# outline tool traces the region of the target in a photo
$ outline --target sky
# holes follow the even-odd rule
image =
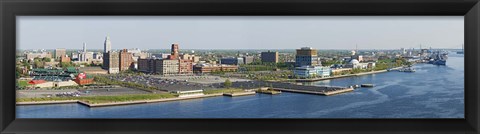
[[[294,49],[307,46],[319,49],[342,49],[353,50],[357,45],[359,49],[390,49],[430,47],[435,48],[460,49],[464,41],[464,16],[17,16],[17,48],[23,49],[53,49],[57,48],[82,49],[83,43],[87,43],[87,49],[103,49],[103,45],[106,35],[110,36],[112,44],[112,49],[134,48],[147,49],[168,49],[172,43],[178,43],[182,49]]]

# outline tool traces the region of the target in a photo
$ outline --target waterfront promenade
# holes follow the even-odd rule
[[[99,107],[110,106],[127,105],[136,104],[149,103],[162,102],[173,101],[184,100],[193,99],[211,97],[220,96],[224,95],[221,93],[215,93],[217,94],[212,94],[196,96],[184,97],[167,98],[163,99],[147,100],[132,101],[120,102],[104,103],[96,104],[92,104],[88,102],[84,101],[76,100],[72,100],[52,101],[47,101],[27,102],[17,102],[16,105],[33,105],[52,104],[58,104],[73,103],[77,103],[90,107]]]
[[[365,72],[354,74],[342,75],[329,77],[321,78],[305,79],[294,79],[295,82],[312,82],[324,80],[340,78],[348,77],[359,76],[372,74],[388,72],[387,70],[380,70],[378,71]],[[404,67],[397,67],[395,68],[391,68],[394,69],[399,69]]]

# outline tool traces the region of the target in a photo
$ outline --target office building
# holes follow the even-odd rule
[[[60,58],[60,62],[65,62],[66,63],[71,62],[70,56],[69,58],[67,55],[62,55]]]
[[[171,55],[166,53],[161,53],[159,54],[151,54],[151,57],[154,58],[162,59],[166,59]],[[142,59],[144,59],[143,57]]]
[[[146,73],[155,73],[155,59],[138,59],[137,63],[138,65],[138,71]]]
[[[193,72],[193,62],[190,60],[186,60],[181,59],[177,60],[179,61],[179,68],[178,73],[181,74],[192,74]]]
[[[70,56],[72,60],[78,60],[79,56],[78,58],[79,54],[75,53],[71,53],[71,55]]]
[[[199,57],[194,55],[186,54],[184,54],[180,56],[180,59],[185,60],[189,60],[194,63],[198,62],[199,61]]]
[[[167,75],[171,75],[180,73],[179,72],[179,60],[160,59],[159,59],[158,59],[154,61],[155,65],[155,70],[154,70],[156,74]]]
[[[273,52],[270,51],[266,52],[262,52],[261,55],[261,61],[264,62],[269,62],[278,63],[279,56],[278,52]]]
[[[243,64],[249,64],[253,62],[254,61],[254,57],[252,56],[245,56],[241,57],[243,58]]]
[[[198,64],[193,67],[194,73],[208,73],[221,71],[224,72],[234,72],[238,70],[238,66],[234,65],[230,65],[214,64]]]
[[[83,53],[79,53],[78,57],[79,61],[84,62],[91,62],[92,60],[93,58],[94,60],[94,53],[92,52],[81,52]]]
[[[126,49],[124,49],[120,51],[119,58],[120,62],[119,60],[119,71],[125,71],[129,70],[133,62],[133,57],[132,53],[128,52],[128,50]]]
[[[108,70],[109,75],[110,74],[114,73],[118,73],[120,71],[119,64],[119,53],[117,52],[111,52],[111,51],[107,53],[104,53],[104,60],[103,60],[104,62],[103,67],[104,65],[104,69]]]
[[[56,59],[60,59],[61,57],[66,55],[66,49],[60,48],[56,49],[54,51],[54,58]]]
[[[298,78],[321,78],[330,77],[331,69],[330,67],[312,66],[304,66],[300,67],[296,67],[294,70],[294,76]]]
[[[26,59],[31,60],[33,60],[35,58],[52,58],[52,54],[49,52],[43,52],[39,53],[29,53],[25,54]]]
[[[320,61],[317,55],[317,50],[314,49],[310,47],[302,47],[301,49],[297,49],[296,52],[295,61],[295,65],[296,67],[307,66],[321,66]]]
[[[235,65],[239,65],[244,63],[243,60],[243,58],[229,57],[225,58],[220,59],[220,64]]]

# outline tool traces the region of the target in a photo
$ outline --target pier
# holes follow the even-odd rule
[[[354,89],[352,88],[342,88],[327,90],[309,90],[293,89],[275,88],[273,89],[285,92],[287,92],[301,93],[310,94],[323,95],[328,96],[338,94],[354,91]]]
[[[254,95],[257,93],[253,91],[249,91],[251,92],[242,92],[228,93],[223,93],[224,96],[228,96],[233,97],[239,96]]]

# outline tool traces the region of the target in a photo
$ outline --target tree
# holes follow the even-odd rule
[[[232,86],[232,82],[228,79],[226,79],[224,83],[224,85],[226,88],[230,88]]]
[[[74,65],[70,62],[61,62],[60,65],[62,68],[73,67]]]
[[[38,60],[35,60],[34,62],[35,68],[43,68],[44,64],[44,63]]]
[[[45,57],[41,60],[45,62],[50,62],[52,60],[49,58]]]

